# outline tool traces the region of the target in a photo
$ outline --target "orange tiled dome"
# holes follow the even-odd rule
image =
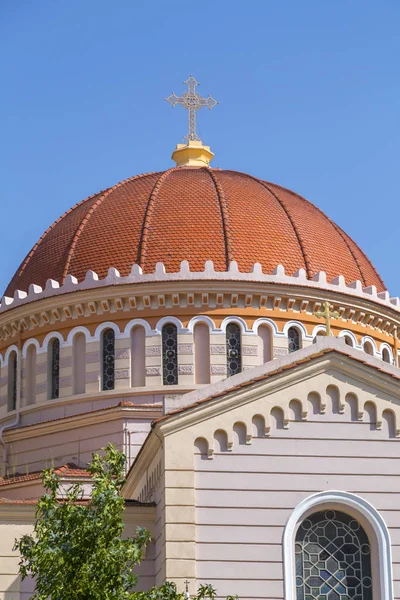
[[[12,295],[16,289],[27,291],[29,284],[34,283],[43,286],[48,278],[62,282],[69,273],[81,280],[90,268],[103,278],[112,265],[124,276],[128,274],[133,263],[138,263],[145,273],[152,272],[157,262],[163,262],[167,271],[178,271],[181,261],[189,260],[191,270],[203,270],[205,261],[212,260],[216,270],[224,271],[232,260],[236,260],[241,271],[249,271],[255,262],[260,262],[265,272],[270,272],[279,264],[284,265],[287,274],[291,275],[300,268],[304,268],[309,278],[319,271],[325,271],[329,279],[342,274],[348,282],[360,279],[364,286],[375,285],[381,292],[384,288],[382,280],[369,260],[352,239],[316,207],[300,196],[286,189],[239,172],[206,168],[177,167],[163,172],[136,176],[85,200],[66,213],[48,229],[24,260],[7,288],[6,295]]]

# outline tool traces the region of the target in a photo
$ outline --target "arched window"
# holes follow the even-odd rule
[[[8,410],[11,411],[16,409],[17,399],[17,355],[16,351],[11,351],[8,362]]]
[[[353,342],[350,336],[346,335],[344,336],[345,344],[352,347],[353,347]]]
[[[263,364],[272,360],[273,351],[272,346],[272,340],[271,327],[264,325],[260,325],[258,329],[259,344],[262,364]]]
[[[326,334],[325,330],[319,330],[316,334],[313,340],[313,343],[316,343],[318,339],[318,337],[325,337],[326,335]]]
[[[177,352],[178,348],[177,339],[177,327],[171,323],[165,324],[162,329],[162,346],[163,368],[163,385],[174,385],[178,384],[178,359]]]
[[[195,384],[205,384],[210,383],[210,333],[208,325],[204,323],[199,323],[195,325],[193,334],[194,338],[194,355],[195,377]]]
[[[50,399],[55,399],[59,398],[59,388],[60,366],[60,343],[58,338],[54,338],[49,344],[48,349],[48,380],[49,390],[48,394]]]
[[[288,331],[288,347],[289,353],[294,352],[300,349],[301,347],[301,337],[299,331],[296,327],[290,327]]]
[[[138,387],[145,386],[145,344],[146,334],[143,326],[134,326],[131,331],[131,387]]]
[[[296,567],[296,600],[372,600],[371,548],[368,536],[358,521],[344,513],[332,510],[324,510],[313,514],[302,521],[297,532],[295,545]]]
[[[73,340],[73,347],[72,351],[73,355],[73,394],[83,394],[86,390],[86,336],[81,332],[74,335]]]
[[[113,390],[115,386],[115,333],[113,329],[110,328],[103,331],[102,336],[102,390],[104,391],[109,390]]]
[[[227,376],[229,377],[242,371],[241,339],[241,333],[239,325],[237,323],[231,322],[226,326],[226,338],[227,360]]]
[[[387,348],[384,348],[382,351],[382,360],[385,362],[390,364],[391,363],[391,359],[390,354]]]
[[[28,346],[26,354],[26,368],[25,391],[25,401],[26,405],[34,404],[36,399],[36,358],[37,354],[35,345],[32,344]]]
[[[363,348],[365,353],[372,356],[374,355],[374,350],[372,344],[368,341],[367,340],[364,344]]]

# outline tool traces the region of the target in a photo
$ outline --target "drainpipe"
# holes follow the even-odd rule
[[[3,448],[2,475],[3,479],[7,475],[8,449],[3,438],[4,432],[14,428],[18,426],[20,421],[21,396],[22,376],[22,355],[21,348],[22,344],[21,335],[21,329],[19,325],[17,347],[17,367],[16,402],[16,413],[14,421],[9,424],[7,424],[0,428],[0,443]]]

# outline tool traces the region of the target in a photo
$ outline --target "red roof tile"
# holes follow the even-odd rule
[[[55,468],[54,471],[57,475],[64,477],[82,477],[87,478],[92,476],[87,470],[72,463],[68,463],[60,467]],[[42,478],[42,471],[36,471],[31,473],[25,474],[19,474],[17,473],[13,476],[4,478],[0,478],[0,486],[5,486],[29,481],[38,480]]]
[[[237,260],[240,270],[248,271],[255,262],[260,262],[265,272],[270,272],[281,263],[290,276],[301,267],[305,269],[309,278],[319,271],[325,271],[329,279],[342,274],[348,283],[359,279],[364,286],[375,285],[380,292],[385,288],[382,280],[369,260],[352,239],[316,207],[300,196],[286,189],[239,172],[198,168],[179,167],[164,172],[141,175],[127,180],[78,204],[49,228],[21,264],[5,292],[11,296],[16,289],[26,290],[31,282],[44,286],[47,279],[51,278],[63,283],[68,273],[82,280],[90,268],[104,278],[109,268],[114,267],[124,276],[129,274],[132,264],[139,263],[145,273],[153,272],[157,262],[163,262],[167,271],[179,271],[181,260],[188,260],[192,270],[203,270],[205,261],[213,260],[216,270],[225,270],[232,260]]]

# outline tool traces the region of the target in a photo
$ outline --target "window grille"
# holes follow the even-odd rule
[[[9,360],[8,371],[8,410],[15,410],[17,402],[17,355],[15,351],[10,354]]]
[[[102,391],[113,390],[115,386],[115,332],[112,328],[104,330],[102,337]]]
[[[50,398],[55,399],[59,398],[59,386],[60,364],[60,341],[56,338],[51,342],[50,357],[51,364],[50,367],[50,385],[51,383]]]
[[[177,346],[177,329],[175,325],[171,323],[167,323],[162,330],[162,343],[163,365],[163,385],[174,385],[178,384],[178,369]]]
[[[367,535],[359,522],[352,517],[344,513],[330,510],[315,513],[302,522],[297,532],[295,545],[296,567],[296,600],[372,600],[371,549]]]
[[[236,323],[229,323],[226,328],[226,339],[227,361],[227,376],[229,377],[242,371],[241,341],[241,334],[239,325]]]
[[[294,327],[290,327],[288,331],[288,347],[289,353],[294,352],[300,349],[301,345],[300,344],[300,335],[298,329]]]

